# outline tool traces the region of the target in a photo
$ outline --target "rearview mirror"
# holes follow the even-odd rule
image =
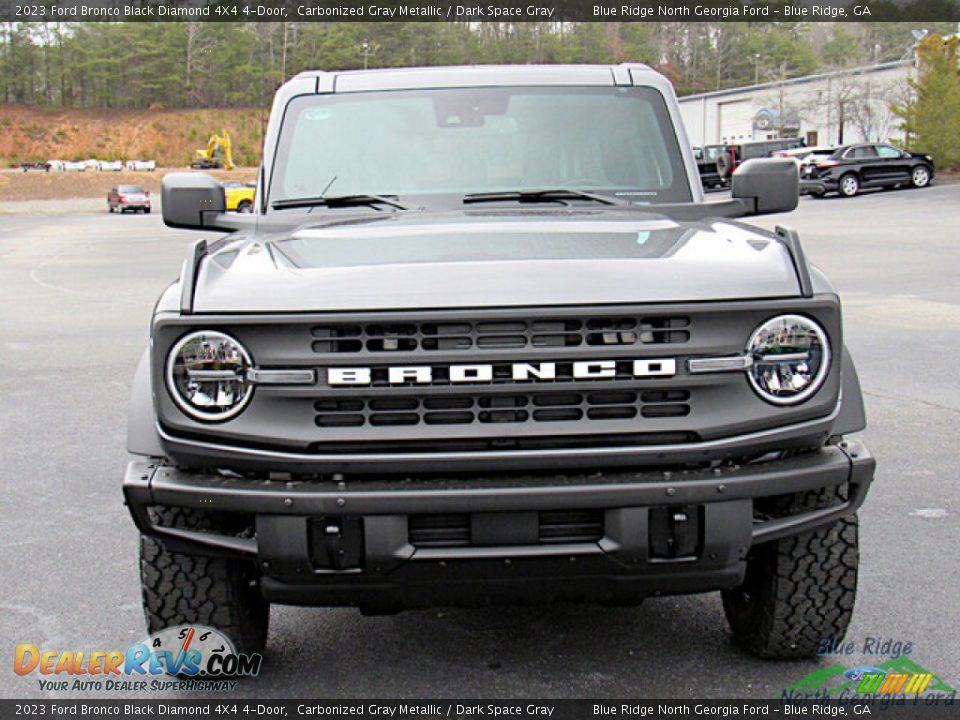
[[[205,173],[172,173],[163,177],[161,199],[163,220],[166,225],[176,228],[206,230],[215,230],[221,228],[216,221],[217,215],[226,211],[224,190],[217,180]]]
[[[731,187],[733,198],[752,201],[754,208],[752,214],[767,214],[793,211],[797,207],[799,199],[799,175],[796,163],[788,159],[754,159],[740,165],[732,175]]]

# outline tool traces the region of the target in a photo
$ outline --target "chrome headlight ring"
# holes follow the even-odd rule
[[[205,330],[188,333],[174,345],[167,357],[165,375],[168,392],[179,408],[192,418],[208,422],[222,422],[230,419],[242,412],[252,398],[253,385],[247,376],[253,365],[250,354],[239,341],[222,332]]]
[[[829,341],[825,332],[816,322],[805,316],[790,314],[773,317],[761,324],[751,336],[747,344],[746,351],[752,362],[747,371],[748,380],[756,393],[767,402],[783,406],[799,404],[811,397],[820,389],[828,373],[831,359]]]

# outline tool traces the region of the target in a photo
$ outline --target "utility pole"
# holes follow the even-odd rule
[[[258,28],[257,32],[259,55],[259,92],[258,107],[260,119],[261,131],[261,141],[265,136],[265,128],[264,87],[264,57],[263,38]]]
[[[783,139],[784,133],[784,117],[785,109],[784,86],[786,75],[786,66],[785,62],[782,62],[780,67],[779,86],[778,101],[779,105],[778,110],[778,137]]]
[[[286,82],[286,65],[287,57],[288,35],[288,22],[283,22],[283,41],[281,59],[281,83]]]

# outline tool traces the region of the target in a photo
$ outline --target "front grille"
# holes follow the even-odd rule
[[[825,418],[836,405],[840,376],[837,356],[823,389],[807,402],[787,408],[773,407],[757,398],[743,372],[690,374],[689,359],[739,355],[755,327],[778,313],[803,312],[824,326],[839,347],[839,311],[834,300],[823,296],[799,304],[795,298],[637,305],[541,306],[346,312],[204,319],[231,331],[263,369],[310,369],[316,373],[316,383],[300,385],[259,385],[249,408],[226,424],[206,425],[187,418],[166,393],[157,394],[161,422],[171,436],[275,452],[322,456],[315,464],[333,467],[335,455],[360,468],[366,454],[389,470],[387,455],[402,457],[405,464],[468,470],[485,455],[497,462],[539,467],[543,456],[567,453],[574,464],[618,465],[629,455],[642,465],[666,460],[657,448],[717,440]],[[187,332],[195,328],[196,319],[158,321],[155,330],[154,382],[162,387],[166,352]],[[728,455],[719,441],[704,459]]]
[[[468,514],[432,514],[430,515],[414,515],[409,517],[408,526],[408,537],[410,544],[416,547],[464,547],[470,545],[470,519]]]
[[[604,535],[604,510],[558,510],[536,512],[536,536],[538,544],[552,544],[598,542]],[[408,520],[408,540],[413,547],[430,548],[444,548],[467,547],[474,545],[471,529],[471,514],[425,514],[410,516]]]
[[[634,317],[627,316],[595,317],[587,319],[558,319],[491,321],[414,322],[316,325],[311,329],[312,351],[319,354],[429,352],[503,349],[637,346],[687,343],[690,338],[690,317],[681,315]]]
[[[628,420],[638,417],[647,418],[686,417],[690,412],[690,392],[682,388],[638,391],[616,390],[588,392],[535,392],[500,394],[464,394],[429,397],[392,396],[336,398],[321,399],[315,402],[315,421],[318,427],[338,427],[431,425],[435,426],[454,425],[513,423],[541,423],[583,421]]]
[[[599,541],[604,536],[604,514],[602,510],[564,510],[539,512],[539,534],[540,542],[545,544],[556,543],[591,542]]]

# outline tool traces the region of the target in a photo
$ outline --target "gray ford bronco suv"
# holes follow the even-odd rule
[[[267,131],[253,215],[226,214],[221,185],[205,174],[172,174],[163,179],[162,210],[166,225],[215,233],[192,246],[179,279],[161,295],[152,317],[150,346],[137,369],[130,409],[125,498],[141,536],[140,565],[149,630],[190,622],[218,627],[245,653],[266,643],[270,603],[356,607],[367,614],[438,605],[575,601],[631,605],[650,595],[719,591],[735,640],[762,658],[809,657],[823,639],[843,637],[854,606],[858,560],[857,515],[874,473],[874,460],[858,440],[847,437],[866,426],[858,378],[843,341],[839,295],[824,275],[807,262],[795,231],[759,231],[736,218],[795,209],[799,179],[791,161],[752,160],[733,174],[731,199],[706,204],[672,87],[645,65],[434,68],[300,74],[278,90]]]

